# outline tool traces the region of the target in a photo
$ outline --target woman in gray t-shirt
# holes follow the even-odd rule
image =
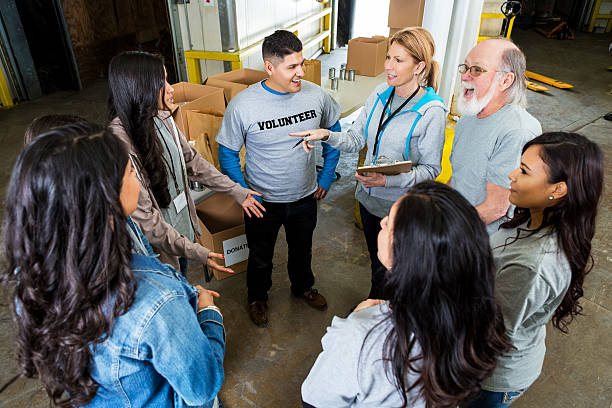
[[[553,326],[566,333],[567,326],[582,309],[578,302],[583,294],[582,284],[585,276],[591,269],[591,240],[594,233],[596,212],[603,185],[603,157],[599,146],[580,135],[560,132],[542,134],[524,146],[520,166],[510,174],[510,202],[516,206],[513,218],[501,226],[501,230],[490,238],[496,265],[496,295],[502,307],[507,334],[515,347],[501,356],[493,373],[482,385],[483,390],[468,407],[473,408],[496,408],[509,406],[537,379],[541,371],[545,353],[546,324],[552,319]]]
[[[505,335],[501,312],[494,295],[494,266],[486,230],[476,211],[460,193],[441,183],[426,180],[413,187],[393,205],[389,215],[383,219],[378,239],[380,261],[388,270],[388,284],[392,290],[390,302],[371,299],[364,301],[345,319],[335,317],[322,340],[323,349],[302,386],[303,406],[320,408],[359,407],[456,407],[477,393],[480,382],[490,374],[499,355],[511,346]]]

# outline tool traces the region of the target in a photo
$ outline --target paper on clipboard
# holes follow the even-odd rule
[[[380,165],[371,165],[359,167],[357,169],[357,173],[361,175],[365,173],[370,172],[380,173],[386,175],[396,175],[401,173],[405,173],[410,171],[412,166],[412,161],[401,161],[390,164]]]

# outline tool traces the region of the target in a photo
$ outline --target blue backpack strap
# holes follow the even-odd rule
[[[413,123],[406,140],[405,150],[405,154],[406,160],[408,160],[410,149],[410,143],[413,132],[418,122],[423,115],[417,111],[426,104],[433,101],[440,101],[443,105],[443,99],[438,95],[435,92],[432,87],[423,87],[428,92],[412,107],[407,111],[415,112],[417,115]]]
[[[394,87],[389,87],[382,93],[377,95],[377,99],[369,114],[365,127],[365,139],[367,142],[369,124],[370,122],[376,107],[376,106],[380,100],[382,105],[383,103],[383,108],[384,110],[384,105],[389,97]],[[384,103],[383,101],[384,98]]]
[[[410,147],[410,143],[413,132],[416,126],[416,125],[422,116],[418,111],[415,111],[416,115],[417,115],[412,125],[406,140],[405,149],[405,157],[407,161],[409,157]]]

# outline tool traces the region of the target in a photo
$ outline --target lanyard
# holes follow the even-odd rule
[[[169,147],[166,142],[158,127],[159,135],[165,147],[171,162],[170,165],[167,161],[166,158],[162,156],[163,160],[166,162],[166,166],[167,166],[173,179],[176,192],[177,196],[180,192],[180,191],[174,167],[174,164],[171,151],[170,151]]]
[[[420,90],[420,86],[418,86],[411,96],[404,101],[399,107],[384,120],[385,113],[388,109],[393,98],[395,94],[395,88],[393,89],[389,98],[384,106],[383,111],[380,118],[375,140],[375,143],[372,157],[376,158],[379,142],[379,138],[382,131],[393,117],[397,115],[406,105],[418,92]]]
[[[168,145],[159,128],[155,122],[155,125],[157,129],[163,142],[171,162],[170,165],[164,157],[162,157],[166,163],[174,182],[174,184],[177,194],[179,194],[180,190],[178,185],[178,181],[171,152]],[[172,123],[174,130],[174,135],[173,133],[162,120],[161,122],[166,129],[173,137],[177,145],[180,161],[182,171],[185,167],[184,161],[180,147],[180,141],[178,137],[178,131],[175,124],[172,119]],[[183,182],[185,185],[185,179],[183,176]]]

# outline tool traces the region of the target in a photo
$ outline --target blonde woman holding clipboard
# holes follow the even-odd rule
[[[391,38],[385,64],[387,79],[386,83],[379,85],[368,98],[358,118],[346,132],[331,132],[323,128],[289,134],[304,139],[304,148],[308,153],[312,148],[307,141],[322,140],[340,151],[357,152],[367,145],[366,165],[379,164],[398,161],[412,161],[412,169],[408,172],[392,175],[385,175],[376,172],[356,173],[355,178],[359,182],[355,195],[359,202],[362,224],[371,260],[372,282],[369,298],[388,299],[384,291],[385,269],[377,258],[377,239],[381,220],[388,214],[393,203],[412,186],[424,180],[435,179],[440,172],[444,138],[446,109],[441,98],[435,93],[439,80],[439,68],[433,57],[435,47],[431,33],[420,27],[408,27],[398,32]]]

